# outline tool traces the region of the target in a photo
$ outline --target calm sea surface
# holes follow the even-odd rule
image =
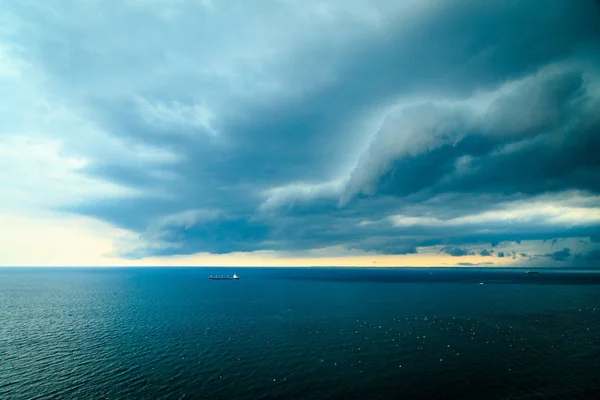
[[[347,399],[431,399],[448,398],[475,399],[600,398],[600,272],[541,270],[540,276],[526,275],[523,270],[431,269],[209,269],[30,269],[0,268],[0,399],[239,399],[252,398],[310,399],[314,398]],[[208,274],[238,272],[240,281],[208,281]]]

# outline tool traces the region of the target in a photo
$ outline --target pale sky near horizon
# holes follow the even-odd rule
[[[21,0],[1,2],[0,19],[0,266],[173,266],[178,265],[245,266],[511,266],[600,267],[600,2],[593,0],[527,0],[516,2],[479,2],[471,0],[330,0],[249,2],[241,0],[129,0],[123,1]]]

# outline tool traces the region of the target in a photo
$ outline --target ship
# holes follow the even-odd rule
[[[527,275],[539,275],[539,272],[538,271],[529,270],[525,272]]]
[[[238,275],[234,273],[233,275],[220,275],[212,276],[212,275],[207,278],[210,280],[239,280],[239,276]]]

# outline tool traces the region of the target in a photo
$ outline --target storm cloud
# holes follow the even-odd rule
[[[467,250],[463,248],[446,246],[442,248],[441,252],[448,254],[452,256],[457,257],[465,256],[469,254],[468,250]]]
[[[568,248],[563,248],[565,249],[548,254],[545,255],[545,257],[548,257],[556,261],[566,261],[571,255],[571,250]]]
[[[383,254],[410,254],[434,245],[450,256],[491,256],[490,245],[572,238],[587,240],[581,255],[596,251],[600,228],[600,4],[596,1],[534,0],[500,2],[447,1],[275,1],[269,5],[243,1],[147,0],[89,2],[24,0],[6,5],[0,24],[0,82],[7,90],[0,98],[0,155],[0,166],[15,173],[0,176],[3,209],[45,208],[94,217],[135,233],[135,237],[115,241],[119,255],[132,258],[175,254],[248,252],[262,250],[293,252],[334,247]],[[573,258],[568,248],[547,253],[550,260],[567,261]],[[517,252],[502,248],[499,257]]]

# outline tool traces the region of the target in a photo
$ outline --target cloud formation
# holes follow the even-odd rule
[[[131,258],[152,256],[263,251],[304,252],[331,247],[377,254],[415,254],[433,246],[441,253],[456,257],[493,255],[489,246],[504,246],[495,255],[520,260],[519,253],[548,255],[547,261],[590,260],[600,246],[600,74],[600,6],[597,1],[529,0],[512,2],[351,0],[292,2],[283,0],[264,5],[237,0],[141,0],[88,2],[23,0],[6,5],[0,22],[0,104],[0,208],[24,212],[45,209],[95,218],[134,233],[115,241],[117,254]],[[576,252],[541,250],[546,240],[577,238],[585,242]],[[540,248],[522,251],[521,240]]]
[[[465,256],[469,254],[471,254],[465,248],[446,246],[441,249],[441,252],[448,254],[452,256],[457,257]]]
[[[571,250],[568,248],[563,248],[565,249],[548,254],[545,255],[545,257],[548,257],[556,261],[566,261],[571,255]]]

